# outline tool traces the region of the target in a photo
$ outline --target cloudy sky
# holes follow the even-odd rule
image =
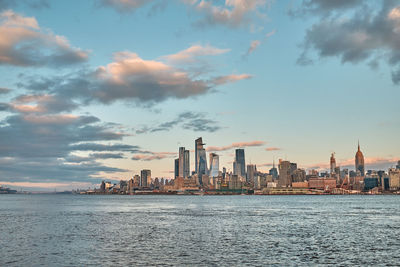
[[[220,165],[232,169],[234,148],[245,148],[246,162],[257,164],[260,170],[267,171],[273,160],[281,158],[296,162],[303,168],[327,168],[331,152],[335,152],[339,165],[352,168],[358,139],[366,159],[367,169],[387,168],[400,158],[400,1],[330,0],[111,0],[66,1],[34,0],[0,0],[0,184],[23,189],[46,190],[94,187],[103,179],[119,180],[128,178],[146,168],[152,169],[152,177],[172,177],[173,161],[180,145],[194,151],[194,140],[202,135],[208,151],[220,154]],[[191,160],[193,170],[194,158],[192,151]]]

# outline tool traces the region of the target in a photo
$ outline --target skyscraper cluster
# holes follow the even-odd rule
[[[330,169],[322,172],[314,169],[309,170],[308,175],[304,169],[298,168],[297,163],[279,159],[278,168],[275,167],[275,160],[268,173],[259,172],[255,164],[246,165],[244,148],[235,149],[232,173],[227,171],[224,166],[220,172],[220,158],[218,154],[211,152],[207,162],[205,144],[200,136],[195,140],[194,159],[195,164],[193,173],[190,167],[190,151],[183,147],[179,147],[179,155],[174,162],[174,180],[156,178],[152,179],[150,170],[142,170],[140,175],[135,175],[129,182],[121,181],[119,185],[108,183],[102,183],[101,193],[114,192],[121,193],[160,192],[166,193],[189,192],[207,192],[211,194],[225,194],[258,192],[262,194],[307,194],[311,193],[318,194],[322,193],[345,194],[370,191],[377,192],[387,192],[400,190],[400,160],[395,168],[390,168],[388,172],[369,170],[365,173],[364,157],[359,144],[355,155],[354,170],[350,170],[346,168],[341,169],[336,160],[335,153],[331,154],[329,162]]]

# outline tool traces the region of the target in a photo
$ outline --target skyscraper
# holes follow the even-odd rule
[[[275,163],[273,160],[273,166],[269,171],[269,175],[273,175],[271,176],[275,179],[279,178],[278,177],[278,171],[276,167],[275,168]]]
[[[360,172],[360,175],[363,176],[365,175],[364,158],[362,151],[361,153],[359,142],[358,145],[358,151],[356,152],[355,159],[355,165],[356,173],[359,172]]]
[[[255,165],[251,164],[249,164],[248,166],[247,164],[247,168],[246,181],[247,183],[254,184],[254,178],[256,170],[256,169]]]
[[[151,183],[151,170],[142,170],[141,173],[140,181],[140,185],[138,186],[143,187],[149,187]]]
[[[336,166],[336,162],[335,158],[334,153],[331,154],[330,163],[330,167],[331,175],[335,173]]]
[[[235,154],[235,158],[237,175],[242,177],[243,178],[247,177],[246,176],[246,172],[245,157],[244,149],[236,149]]]
[[[189,150],[185,150],[184,153],[184,165],[183,170],[184,176],[182,177],[187,178],[190,176],[190,152]]]
[[[185,147],[179,147],[179,175],[177,176],[181,177],[184,177],[184,155]]]
[[[202,184],[202,175],[208,173],[207,162],[206,156],[206,152],[203,146],[205,145],[203,142],[201,137],[199,137],[199,138],[195,140],[195,170],[198,175],[199,183]]]
[[[179,150],[179,167],[178,165],[179,173],[179,177],[181,177],[188,178],[190,174],[190,157],[189,159],[190,154],[189,150],[185,150],[185,147],[180,147]]]
[[[278,169],[279,167],[279,176],[278,185],[281,187],[287,187],[291,186],[291,172],[292,166],[290,162],[288,161],[284,161],[280,159],[279,162]]]
[[[177,178],[179,175],[179,158],[178,158],[174,160],[174,178]]]
[[[209,176],[212,177],[218,177],[219,175],[219,157],[218,155],[214,153],[210,153],[209,155],[210,165],[210,169]]]

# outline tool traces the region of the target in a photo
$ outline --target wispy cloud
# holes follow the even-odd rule
[[[277,151],[281,150],[281,148],[275,147],[268,147],[264,149],[267,151]]]
[[[173,64],[190,63],[194,62],[195,61],[200,57],[218,55],[226,53],[230,51],[230,49],[222,49],[218,48],[208,45],[204,46],[200,45],[194,45],[190,47],[175,54],[168,55],[163,57],[165,59]]]
[[[130,159],[137,161],[148,161],[159,160],[167,158],[172,158],[176,157],[177,153],[173,152],[152,152],[149,154],[141,154],[135,155]]]
[[[248,142],[242,142],[232,143],[231,145],[219,147],[217,146],[209,146],[207,147],[207,151],[224,151],[236,148],[252,147],[256,147],[264,145],[266,143],[263,141],[252,141]]]

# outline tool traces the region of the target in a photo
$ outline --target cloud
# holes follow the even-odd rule
[[[310,14],[328,16],[333,12],[338,11],[342,12],[344,10],[353,8],[361,5],[366,0],[337,0],[333,1],[329,0],[303,0],[300,7],[289,10],[289,14],[293,16],[305,16]]]
[[[121,151],[126,152],[139,153],[137,152],[143,153],[138,146],[134,146],[125,144],[109,144],[89,143],[82,143],[78,144],[70,145],[70,150],[81,151]]]
[[[267,151],[277,151],[281,150],[281,148],[275,147],[268,147],[264,149]]]
[[[217,86],[222,84],[252,78],[247,74],[242,74],[222,76],[206,79],[197,79],[192,77],[197,75],[187,70],[179,69],[171,65],[159,60],[147,60],[140,58],[137,54],[126,51],[124,52],[118,52],[114,54],[114,61],[93,71],[81,71],[66,75],[53,77],[22,77],[22,81],[18,83],[18,86],[30,90],[38,90],[52,93],[61,97],[75,100],[78,99],[84,103],[97,102],[109,104],[119,100],[134,101],[138,104],[144,106],[174,98],[175,99],[183,99],[208,93]]]
[[[11,90],[7,88],[1,88],[0,86],[0,95],[3,94],[8,94]]]
[[[27,95],[21,95],[7,105],[7,109],[11,114],[0,121],[0,176],[4,181],[15,182],[42,182],[49,183],[86,182],[95,183],[101,181],[99,175],[107,173],[124,172],[128,170],[107,166],[96,161],[99,159],[123,158],[125,153],[147,153],[137,146],[114,143],[122,140],[127,134],[121,131],[119,125],[103,123],[96,117],[88,115],[81,116],[72,114],[62,113],[56,108],[49,108],[52,98],[47,96]],[[31,101],[45,104],[28,108],[20,106]],[[78,154],[87,151],[95,152],[85,157]],[[104,142],[112,142],[105,145]]]
[[[206,56],[223,54],[228,52],[231,50],[229,49],[222,49],[210,46],[210,45],[203,46],[199,45],[194,45],[190,47],[175,54],[169,55],[162,57],[164,58],[169,62],[174,63],[172,64],[186,63],[190,63],[195,62],[198,57]]]
[[[151,152],[151,154],[141,154],[135,155],[130,159],[137,161],[148,161],[159,160],[167,158],[175,158],[177,154],[178,153],[170,152]]]
[[[207,151],[224,151],[229,150],[235,148],[255,147],[261,146],[265,144],[265,142],[263,141],[251,141],[249,142],[242,142],[232,143],[231,145],[219,147],[215,146],[211,146],[207,147]]]
[[[230,74],[232,75],[221,76],[217,77],[212,80],[212,83],[216,85],[221,85],[227,83],[229,83],[251,78],[254,76],[247,74]]]
[[[247,52],[242,56],[247,57],[252,53],[264,42],[269,38],[275,34],[276,30],[274,30],[266,34],[265,35],[264,39],[262,41],[260,40],[255,40],[251,41],[250,45],[247,51]]]
[[[67,98],[63,98],[59,96],[52,95],[46,94],[40,95],[21,95],[15,98],[10,104],[10,108],[16,111],[23,113],[56,113],[68,111],[72,111],[79,106],[71,100]]]
[[[36,19],[32,17],[25,17],[11,10],[7,10],[0,13],[0,65],[10,65],[27,67],[28,66],[65,66],[73,64],[85,62],[88,58],[88,52],[71,46],[66,38],[62,36],[56,35],[48,31],[41,29]]]
[[[223,25],[232,28],[237,28],[247,24],[252,21],[255,15],[258,15],[257,11],[263,8],[266,8],[268,1],[264,0],[226,0],[223,5],[214,5],[212,1],[200,0],[187,0],[183,2],[192,7],[198,12],[204,15],[202,19],[195,24],[199,26],[214,25]]]
[[[183,112],[178,115],[174,120],[164,122],[154,126],[144,126],[136,130],[136,134],[151,133],[163,131],[169,131],[175,127],[180,126],[184,129],[196,131],[210,132],[214,132],[220,130],[222,126],[219,126],[217,121],[210,119],[205,118],[207,114],[200,112],[192,112],[186,111],[188,112]]]
[[[124,158],[124,154],[122,153],[93,153],[89,155],[89,156],[94,159],[122,159]]]
[[[397,1],[382,1],[376,6],[377,3],[370,3],[370,6],[363,5],[360,7],[356,5],[349,5],[349,8],[354,7],[344,14],[341,13],[340,9],[329,9],[333,15],[328,17],[322,17],[307,30],[304,41],[304,49],[297,62],[299,64],[311,63],[313,61],[309,57],[310,51],[314,52],[321,58],[327,58],[332,57],[339,58],[342,63],[349,63],[354,64],[365,63],[370,66],[375,67],[382,61],[386,62],[392,70],[392,80],[394,84],[400,84],[400,16],[398,16],[400,8]]]
[[[133,12],[133,11],[146,5],[147,4],[154,2],[154,0],[100,0],[102,1],[98,1],[101,5],[111,7],[115,9],[117,11],[121,13],[126,13]]]

